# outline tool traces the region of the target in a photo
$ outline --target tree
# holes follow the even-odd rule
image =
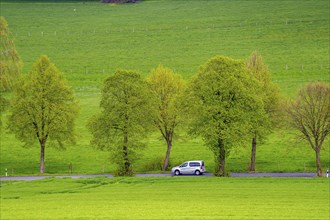
[[[256,51],[252,53],[247,62],[247,67],[255,78],[259,81],[259,86],[261,86],[260,94],[262,98],[264,105],[265,115],[256,115],[255,122],[252,128],[252,139],[251,156],[251,160],[249,168],[249,171],[255,171],[256,156],[257,146],[257,139],[262,139],[270,132],[273,127],[275,120],[280,98],[279,95],[279,90],[278,86],[273,83],[271,79],[271,75],[260,54]]]
[[[184,82],[180,75],[174,73],[172,70],[159,65],[156,69],[152,70],[148,80],[150,84],[152,90],[156,97],[157,101],[156,107],[157,117],[155,120],[155,124],[161,133],[166,142],[167,146],[166,154],[163,165],[163,172],[168,168],[170,155],[171,150],[172,146],[173,137],[175,129],[180,121],[179,112],[179,106],[178,97],[182,94],[184,87]]]
[[[315,152],[316,159],[317,175],[322,177],[322,172],[320,156],[321,149],[323,144],[330,132],[330,85],[325,83],[318,82],[316,83],[310,83],[308,84],[300,90],[295,100],[291,102],[286,111],[289,117],[288,120],[290,127],[297,131],[297,137],[308,142],[311,147]]]
[[[258,83],[248,72],[244,63],[233,59],[221,56],[217,56],[209,60],[206,64],[201,67],[197,76],[192,81],[188,90],[186,110],[190,119],[191,134],[200,135],[213,152],[215,157],[215,176],[226,176],[225,164],[226,158],[229,154],[232,147],[239,145],[245,138],[249,137],[255,115],[264,115],[262,99],[257,94],[259,90],[257,88]]]
[[[8,24],[4,17],[0,16],[0,52],[0,86],[1,92],[11,90],[13,82],[18,76],[21,71],[22,65],[22,63],[19,56],[12,38],[13,38],[11,32],[9,31]]]
[[[65,142],[74,143],[75,139],[74,130],[74,122],[78,112],[78,105],[72,90],[67,84],[63,76],[47,56],[41,56],[34,65],[30,73],[21,79],[15,87],[12,108],[12,113],[9,118],[9,129],[15,134],[17,138],[28,146],[32,145],[38,140],[40,147],[40,173],[43,174],[45,170],[45,162],[44,164],[46,143],[48,143],[52,146],[64,148]]]
[[[131,71],[121,70],[117,70],[114,75],[107,78],[105,82],[100,103],[101,112],[90,119],[88,126],[93,136],[91,142],[102,150],[109,150],[112,154],[112,159],[118,166],[118,175],[125,175],[129,176],[133,174],[132,164],[138,152],[144,145],[142,140],[146,135],[153,122],[154,114],[152,110],[152,97],[147,82],[136,73]]]
[[[4,92],[11,90],[13,82],[18,76],[21,71],[22,63],[16,50],[15,45],[12,39],[12,35],[8,28],[8,24],[4,17],[0,15],[0,127],[2,124],[2,117],[1,117],[4,112],[9,106],[9,102],[4,96]]]

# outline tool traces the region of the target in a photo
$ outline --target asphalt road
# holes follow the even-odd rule
[[[96,174],[94,175],[74,175],[52,176],[16,176],[0,177],[0,181],[26,181],[39,180],[47,178],[70,178],[74,179],[85,178],[92,178],[96,177],[105,176],[103,177],[113,178],[114,176],[110,174]],[[317,176],[316,173],[231,173],[231,177],[270,177],[287,178],[291,177],[296,178],[312,178]],[[136,174],[137,177],[170,177],[173,175],[169,174]],[[214,176],[210,173],[204,173],[206,174],[200,176],[190,175],[181,175],[184,176],[193,176],[197,178],[204,177],[210,177]]]

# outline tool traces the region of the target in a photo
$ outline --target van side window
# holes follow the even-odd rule
[[[187,167],[188,163],[185,163],[180,166],[181,167]]]
[[[199,167],[200,165],[200,163],[198,162],[190,162],[189,165],[191,167]]]

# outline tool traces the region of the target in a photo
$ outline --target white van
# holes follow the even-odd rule
[[[205,166],[204,165],[204,161],[200,160],[195,160],[197,161],[187,161],[178,166],[172,168],[171,172],[173,173],[171,174],[177,175],[186,174],[190,174],[201,175],[206,172]]]

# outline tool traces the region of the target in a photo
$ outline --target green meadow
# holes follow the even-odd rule
[[[117,69],[133,69],[145,76],[159,64],[173,69],[187,80],[197,73],[199,66],[215,55],[222,55],[244,60],[255,50],[260,52],[272,73],[273,81],[278,84],[284,97],[292,97],[303,84],[312,81],[329,81],[329,0],[304,1],[285,1],[253,0],[246,1],[148,0],[136,4],[114,5],[88,1],[18,1],[1,0],[1,16],[5,17],[13,34],[17,49],[24,63],[23,73],[29,72],[32,65],[40,55],[47,55],[65,75],[69,83],[74,89],[82,109],[76,122],[77,142],[76,146],[67,146],[67,151],[46,148],[46,174],[65,174],[70,173],[69,167],[72,163],[73,173],[111,173],[115,169],[109,158],[109,153],[96,150],[90,144],[91,136],[86,127],[89,118],[99,110],[100,91],[102,87],[103,80]],[[263,142],[258,144],[256,170],[262,172],[315,172],[315,156],[309,146],[294,139],[291,131],[276,130]],[[24,175],[39,174],[39,150],[37,144],[30,148],[23,148],[13,135],[2,129],[0,163],[2,176],[6,167],[11,175]],[[179,137],[175,139],[171,156],[171,166],[176,165],[186,160],[203,159],[209,172],[213,170],[213,155],[199,138],[193,139],[186,136],[184,130],[179,130]],[[156,130],[146,141],[147,145],[134,165],[136,172],[157,172],[167,149]],[[245,172],[249,164],[250,144],[248,139],[246,145],[235,148],[228,159],[228,171]],[[329,141],[324,144],[321,161],[325,171],[330,167]],[[272,209],[270,200],[265,205],[265,212],[276,212],[276,206]],[[219,210],[214,205],[203,202],[203,209]],[[53,183],[79,186],[79,182],[59,181]],[[16,202],[21,200],[6,200],[9,204],[6,216],[10,217],[10,201]],[[178,218],[184,218],[185,210],[179,210]],[[157,208],[157,202],[150,213],[150,219]],[[44,182],[33,182],[31,187],[39,188],[33,185],[44,184]],[[23,183],[13,183],[4,187],[9,188]],[[62,209],[49,211],[50,216]],[[104,207],[100,212],[112,212]],[[81,218],[88,218],[88,213],[83,213]],[[52,195],[37,195],[42,196],[56,197],[56,193]],[[66,211],[76,211],[73,203],[71,209]],[[194,213],[204,217],[204,212]],[[220,210],[227,212],[224,205]],[[175,209],[170,209],[171,214],[175,213]],[[174,208],[175,203],[167,205]],[[277,215],[286,214],[278,211]]]
[[[223,178],[197,177],[166,177],[152,178],[144,177],[142,178],[111,178],[75,179],[59,179],[51,178],[38,181],[18,182],[5,181],[1,183],[1,219],[35,219],[159,219],[258,219],[262,220],[273,219],[325,220],[329,218],[329,179],[322,178],[314,179],[293,178],[289,179],[273,178]]]

